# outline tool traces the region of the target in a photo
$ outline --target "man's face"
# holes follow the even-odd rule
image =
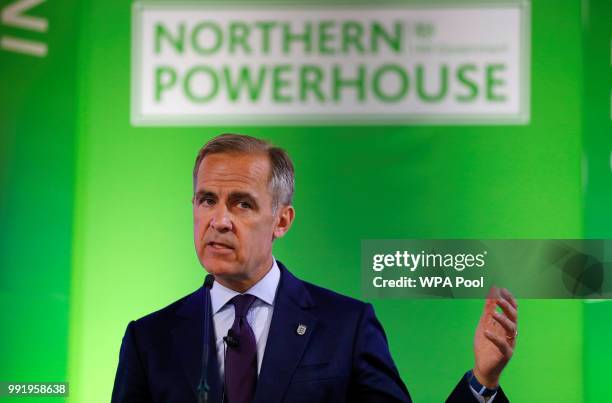
[[[272,197],[269,186],[270,162],[266,154],[219,153],[206,156],[199,166],[193,203],[194,229],[194,240],[197,254],[201,264],[223,284],[235,289],[250,285],[261,278],[272,265],[271,250],[276,228],[279,224],[278,215],[272,213]]]

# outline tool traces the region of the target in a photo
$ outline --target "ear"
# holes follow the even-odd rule
[[[284,206],[280,208],[276,221],[273,233],[273,239],[281,238],[287,233],[290,228],[295,217],[295,211],[293,206]]]

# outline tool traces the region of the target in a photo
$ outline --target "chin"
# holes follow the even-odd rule
[[[228,277],[237,276],[241,274],[240,266],[235,262],[231,262],[216,258],[206,258],[206,257],[201,260],[202,264],[207,272],[215,276],[224,276]]]

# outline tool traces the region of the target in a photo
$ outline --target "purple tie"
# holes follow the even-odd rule
[[[246,314],[257,297],[247,294],[235,296],[230,302],[235,306],[235,319],[231,328],[233,335],[238,341],[237,346],[227,346],[225,365],[225,377],[226,403],[251,403],[254,397],[257,378],[257,352],[255,336],[252,329],[248,323],[246,318]]]

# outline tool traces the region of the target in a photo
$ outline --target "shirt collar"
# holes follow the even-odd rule
[[[273,306],[276,292],[280,279],[280,270],[275,259],[273,257],[273,263],[271,268],[265,276],[245,292],[246,293],[253,295],[263,302]],[[211,290],[212,313],[215,314],[220,310],[235,296],[240,294],[240,293],[230,289],[215,281]]]

